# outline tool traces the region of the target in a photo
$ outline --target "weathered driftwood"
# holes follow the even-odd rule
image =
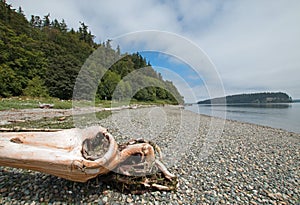
[[[44,103],[39,103],[39,107],[42,109],[47,109],[55,107],[54,106],[54,104]]]
[[[159,159],[156,159],[155,152],[161,150],[153,144],[143,140],[134,140],[119,146],[111,134],[104,127],[95,126],[84,129],[80,129],[76,128],[72,129],[54,132],[18,132],[0,133],[0,166],[6,166],[33,170],[53,175],[70,180],[80,182],[84,182],[99,175],[106,174],[113,170],[119,174],[131,176],[139,176],[151,174],[156,170],[160,170],[167,179],[172,180],[176,177],[169,172]],[[168,190],[168,187],[158,184],[156,188]]]

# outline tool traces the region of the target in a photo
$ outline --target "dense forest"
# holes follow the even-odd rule
[[[292,98],[288,95],[286,93],[278,92],[265,92],[263,93],[241,94],[228,96],[224,97],[217,98],[205,100],[203,101],[199,101],[198,104],[220,104],[228,103],[226,104],[246,103],[288,103],[292,102]]]
[[[76,30],[69,28],[64,20],[51,19],[49,13],[42,17],[33,15],[27,20],[21,8],[15,9],[4,0],[0,0],[0,97],[9,97],[13,96],[54,97],[62,99],[71,99],[78,74],[88,58],[96,51],[103,49],[105,53],[105,59],[98,56],[88,63],[89,69],[92,69],[94,73],[88,73],[94,76],[102,76],[102,78],[95,79],[98,86],[95,96],[100,99],[104,99],[111,100],[116,93],[123,93],[118,98],[130,97],[137,100],[144,101],[153,101],[162,100],[171,103],[183,103],[183,98],[171,81],[163,81],[163,77],[152,68],[150,63],[138,53],[128,54],[121,54],[120,48],[113,49],[109,40],[100,44],[94,41],[95,37],[84,22],[79,22],[79,28]],[[117,61],[110,66],[108,70],[100,75],[96,74],[104,70],[98,69],[99,65],[103,67],[108,59]],[[82,90],[87,89],[91,83],[89,79],[81,82]],[[81,95],[80,98],[91,100],[89,94],[85,95]],[[127,78],[127,74],[134,73],[134,71],[138,71],[131,78]],[[143,72],[138,72],[142,68]]]

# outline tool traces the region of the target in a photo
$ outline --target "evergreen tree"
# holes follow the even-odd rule
[[[48,97],[48,91],[45,85],[44,86],[44,81],[38,76],[36,76],[28,82],[27,87],[24,89],[23,94],[23,95],[27,96],[38,97]]]
[[[128,54],[121,55],[120,45],[114,50],[109,39],[101,44],[94,43],[94,37],[86,24],[81,21],[78,31],[69,28],[63,19],[60,23],[57,19],[51,20],[49,14],[42,17],[32,15],[29,22],[25,17],[21,8],[17,11],[4,1],[0,0],[0,97],[4,97],[24,95],[37,96],[46,96],[57,97],[63,99],[71,99],[75,84],[81,94],[77,96],[81,99],[85,99],[92,100],[92,96],[97,92],[97,96],[101,99],[112,99],[113,97],[126,98],[132,97],[138,100],[156,101],[157,100],[165,100],[175,103],[182,103],[182,98],[176,88],[171,82],[167,82],[163,80],[161,75],[152,68],[150,63],[138,53]],[[81,78],[77,79],[78,73],[85,62],[86,66]],[[104,68],[109,69],[104,75]],[[132,80],[126,77],[132,75]],[[97,81],[101,78],[101,82]]]
[[[116,49],[117,51],[116,50],[117,54],[118,55],[120,56],[121,54],[120,46],[118,45]]]
[[[44,16],[43,25],[45,27],[49,27],[50,25],[50,18],[49,20],[50,14],[46,14],[48,15]]]

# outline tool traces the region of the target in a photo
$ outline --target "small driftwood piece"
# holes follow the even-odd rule
[[[96,126],[84,129],[80,129],[76,128],[54,132],[14,132],[0,133],[0,166],[6,166],[33,170],[53,175],[73,181],[80,182],[84,182],[99,175],[105,175],[112,171],[124,176],[144,176],[153,174],[156,171],[160,171],[167,180],[177,180],[175,176],[171,174],[155,154],[155,151],[160,153],[160,149],[153,144],[144,140],[134,140],[122,145],[118,145],[112,135],[103,127]],[[175,189],[154,183],[152,185],[158,189],[165,190]],[[143,181],[145,186],[152,186]]]
[[[54,104],[44,103],[39,103],[39,107],[42,109],[47,109],[55,107],[54,106]]]

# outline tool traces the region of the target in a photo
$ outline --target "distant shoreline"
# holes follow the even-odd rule
[[[291,97],[287,94],[282,92],[266,92],[262,93],[254,93],[244,94],[230,95],[223,97],[214,98],[201,101],[198,101],[197,104],[225,104],[246,103],[289,103],[293,101]]]

